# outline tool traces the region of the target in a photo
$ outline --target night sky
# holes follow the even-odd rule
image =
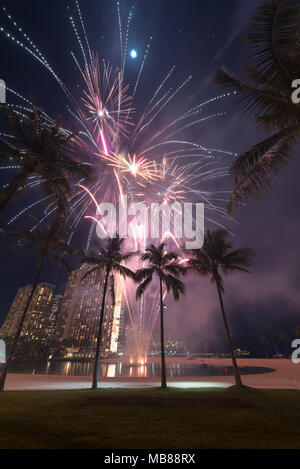
[[[257,256],[252,276],[236,274],[225,280],[225,303],[232,328],[234,345],[260,352],[258,337],[261,332],[277,340],[280,330],[287,330],[293,338],[295,326],[300,325],[299,310],[300,291],[299,260],[299,238],[300,228],[298,203],[300,162],[297,158],[298,146],[289,167],[284,170],[280,179],[261,201],[251,203],[248,208],[241,209],[236,213],[235,240],[236,247],[253,247]],[[149,93],[175,63],[180,78],[193,74],[193,81],[184,99],[195,105],[221,92],[212,82],[213,74],[222,64],[243,77],[242,64],[246,49],[243,43],[243,33],[253,10],[260,1],[246,0],[137,0],[129,47],[135,48],[141,56],[149,36],[153,35],[152,47],[139,100]],[[70,55],[70,50],[80,53],[71,28],[67,6],[74,3],[63,0],[40,1],[36,0],[9,0],[5,6],[34,41],[71,89],[80,82]],[[208,280],[189,277],[186,298],[175,304],[169,298],[168,303],[166,334],[186,341],[189,350],[227,350],[215,287]],[[65,114],[65,97],[47,70],[0,34],[1,66],[0,77],[11,87],[26,96],[32,97],[51,115],[64,114],[67,124],[69,119]],[[251,115],[243,116],[232,98],[218,104],[218,112],[227,112],[226,116],[202,126],[194,139],[214,148],[222,148],[235,153],[242,152],[264,137],[263,132],[255,128]],[[112,62],[117,62],[119,42],[115,3],[111,0],[80,0],[92,48]],[[2,251],[0,255],[1,271],[1,285],[0,324],[4,319],[18,288],[31,282],[35,271],[35,256]],[[0,220],[0,226],[5,227],[6,220],[27,202],[28,198],[10,206]],[[45,270],[42,280],[52,282],[57,268],[49,264]],[[61,273],[58,280],[58,292],[64,291],[66,276]],[[120,0],[123,18],[132,2]],[[138,62],[130,61],[129,74],[134,75],[138,69]],[[7,180],[9,173],[0,172],[1,182]],[[1,11],[0,25],[7,24]],[[223,157],[226,165],[230,163],[229,157]]]

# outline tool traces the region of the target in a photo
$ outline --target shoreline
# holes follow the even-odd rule
[[[247,386],[258,388],[289,389],[293,389],[300,390],[300,365],[296,365],[289,359],[259,359],[244,358],[238,359],[239,367],[249,366],[271,368],[275,370],[267,373],[242,375],[243,383]],[[86,389],[90,387],[91,381],[91,376],[49,375],[27,374],[9,373],[7,379],[6,390],[10,391],[25,390],[52,390],[75,389]],[[172,377],[168,377],[168,381],[171,387],[187,388],[220,387],[227,387],[234,384],[234,376],[227,376],[213,376]],[[120,377],[114,378],[99,378],[99,388],[103,387],[122,388],[156,387],[160,385],[160,378],[149,378],[145,377],[137,378]],[[231,358],[210,358],[206,359],[198,358],[191,360],[184,358],[168,358],[166,363],[173,364],[179,363],[182,364],[199,365],[204,364],[218,366],[232,366]],[[148,361],[149,364],[159,362],[159,357]],[[101,361],[104,363],[115,363],[117,362],[109,359]]]

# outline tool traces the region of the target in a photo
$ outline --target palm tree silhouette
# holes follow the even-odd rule
[[[163,243],[157,247],[152,244],[147,248],[145,252],[141,257],[143,262],[148,261],[149,263],[149,267],[140,269],[136,273],[136,279],[139,284],[136,295],[138,299],[141,297],[152,282],[154,276],[158,277],[160,289],[160,320],[161,342],[161,386],[164,390],[167,386],[166,374],[165,355],[164,332],[164,310],[163,287],[164,285],[166,287],[168,294],[171,290],[175,301],[179,300],[181,294],[185,294],[185,285],[179,278],[180,275],[185,275],[186,269],[178,263],[178,255],[173,252],[167,252],[165,244]]]
[[[289,353],[289,348],[291,344],[292,340],[291,339],[286,331],[280,331],[279,336],[279,343],[283,344],[285,349],[286,354],[288,357]]]
[[[32,289],[23,312],[15,335],[12,341],[9,354],[0,374],[0,391],[4,390],[5,383],[8,370],[10,363],[15,353],[16,349],[22,330],[25,319],[37,286],[40,280],[41,274],[48,254],[52,252],[53,260],[70,270],[68,265],[64,258],[69,255],[74,255],[77,251],[71,249],[67,243],[68,233],[66,228],[65,219],[66,215],[64,207],[60,205],[54,214],[51,223],[47,225],[38,225],[34,231],[26,229],[16,232],[10,233],[6,235],[17,239],[10,247],[27,252],[33,250],[38,253],[38,258],[37,271],[34,280]]]
[[[262,333],[261,333],[259,337],[259,340],[262,345],[264,353],[266,357],[267,359],[268,357],[267,349],[266,347],[269,343],[269,341],[267,337]]]
[[[92,168],[76,161],[70,156],[75,135],[65,135],[61,130],[59,119],[50,125],[43,120],[40,111],[35,112],[29,113],[24,117],[10,111],[7,116],[8,130],[13,137],[11,144],[1,136],[0,141],[0,161],[8,161],[12,160],[20,169],[20,173],[12,178],[0,197],[0,214],[10,201],[21,191],[25,191],[27,188],[29,176],[35,174],[40,177],[42,189],[49,195],[56,199],[65,200],[71,191],[70,179],[75,178],[79,178],[83,179],[88,178],[92,175]]]
[[[188,267],[193,271],[202,276],[211,276],[211,281],[216,284],[224,324],[230,351],[234,369],[236,385],[242,385],[242,382],[236,359],[230,330],[225,310],[223,298],[224,288],[223,279],[220,272],[221,269],[225,275],[236,271],[250,273],[247,269],[251,264],[253,253],[251,249],[241,249],[233,250],[233,245],[227,240],[228,234],[226,230],[217,230],[215,232],[207,231],[204,243],[202,249],[194,250],[188,262]]]
[[[228,205],[228,209],[230,213],[250,198],[259,198],[266,189],[270,187],[274,179],[289,160],[291,151],[300,135],[300,106],[292,101],[292,83],[295,79],[299,79],[300,61],[300,50],[299,46],[300,34],[299,24],[300,18],[300,6],[298,0],[275,0],[267,2],[259,7],[251,22],[246,38],[248,46],[247,60],[245,70],[248,75],[250,84],[245,83],[224,68],[218,71],[215,79],[218,84],[237,93],[243,112],[253,111],[255,115],[255,122],[267,131],[276,131],[271,136],[254,146],[248,151],[239,156],[232,165],[231,171],[235,181],[235,188]]]
[[[82,264],[90,266],[94,266],[83,276],[82,280],[95,272],[99,271],[105,273],[105,277],[100,315],[99,327],[98,331],[94,367],[93,376],[92,389],[96,390],[98,386],[98,378],[100,358],[102,335],[102,331],[104,318],[105,304],[109,282],[111,285],[111,294],[114,305],[115,303],[114,274],[121,274],[124,278],[128,277],[135,280],[135,274],[128,268],[124,264],[138,254],[137,252],[128,252],[122,253],[122,248],[124,243],[124,239],[121,239],[118,234],[113,238],[107,238],[106,243],[102,243],[98,241],[95,242],[96,251],[87,254],[82,260]]]

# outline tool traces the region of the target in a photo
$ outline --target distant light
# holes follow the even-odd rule
[[[130,52],[130,54],[131,58],[136,59],[138,55],[136,50],[134,49],[133,48]]]

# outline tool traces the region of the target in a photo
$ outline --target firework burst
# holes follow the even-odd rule
[[[79,131],[74,141],[75,151],[86,163],[95,166],[98,178],[86,187],[85,181],[78,181],[69,199],[70,209],[69,221],[72,231],[70,243],[81,225],[91,222],[88,234],[84,240],[84,247],[88,249],[96,229],[100,224],[102,231],[106,229],[99,218],[98,203],[104,201],[115,203],[122,196],[129,196],[132,200],[150,204],[154,202],[169,204],[184,201],[194,201],[205,203],[206,220],[221,227],[229,219],[225,210],[227,194],[208,189],[208,185],[227,175],[228,162],[223,163],[222,157],[235,155],[221,149],[208,148],[189,137],[190,130],[212,119],[221,119],[225,113],[204,113],[210,105],[226,98],[230,93],[217,96],[178,112],[177,97],[184,94],[192,79],[189,75],[182,81],[176,81],[176,67],[172,66],[158,83],[151,96],[142,107],[136,97],[143,82],[143,73],[150,55],[152,36],[148,42],[135,79],[131,86],[126,82],[126,68],[130,30],[134,14],[134,7],[130,10],[124,25],[119,3],[117,3],[117,18],[120,40],[120,63],[112,67],[107,60],[100,61],[97,54],[92,51],[78,0],[74,0],[75,14],[69,18],[82,55],[81,61],[71,52],[83,84],[78,96],[74,95],[37,46],[6,10],[2,9],[3,17],[9,24],[8,28],[0,24],[0,33],[45,68],[63,91],[66,97],[66,107],[73,119],[74,127]],[[138,329],[140,339],[134,336],[140,350],[146,350],[157,318],[156,293],[149,311],[145,314],[146,303],[144,297],[138,307],[134,296],[124,288],[124,294],[133,329]],[[8,223],[15,223],[33,208],[44,207],[40,223],[44,222],[54,211],[53,200],[49,197],[42,197],[24,207]],[[26,118],[26,112],[34,107],[28,98],[8,87],[6,92],[18,103],[8,102],[9,107]],[[142,227],[131,225],[136,247],[144,249],[148,238]],[[36,188],[43,183],[38,177],[31,177],[29,189]],[[169,231],[161,237],[179,246],[178,240]],[[49,126],[54,120],[42,111],[45,126]],[[60,131],[65,135],[73,134],[69,129],[61,127]],[[0,138],[10,140],[12,136],[2,134]],[[10,31],[11,26],[15,30],[15,34]],[[15,170],[13,163],[9,169]]]
[[[112,66],[103,64],[103,70],[100,68],[98,56],[90,52],[90,61],[81,72],[86,87],[83,91],[84,96],[82,100],[84,104],[84,110],[80,107],[77,109],[81,119],[85,122],[90,122],[94,125],[93,134],[107,135],[110,140],[113,148],[120,141],[122,137],[128,137],[129,133],[129,127],[134,125],[131,121],[134,110],[132,106],[132,98],[128,95],[129,85],[122,87],[123,79],[121,72],[117,70],[113,71]],[[103,140],[101,137],[101,142],[103,145]],[[108,152],[106,147],[106,153]]]
[[[108,155],[98,155],[106,161],[108,165],[113,167],[117,169],[120,174],[129,174],[135,178],[140,179],[148,183],[152,181],[161,179],[162,175],[157,166],[155,161],[150,161],[145,158],[139,158],[134,154],[132,158],[130,154],[126,156],[112,153]]]

